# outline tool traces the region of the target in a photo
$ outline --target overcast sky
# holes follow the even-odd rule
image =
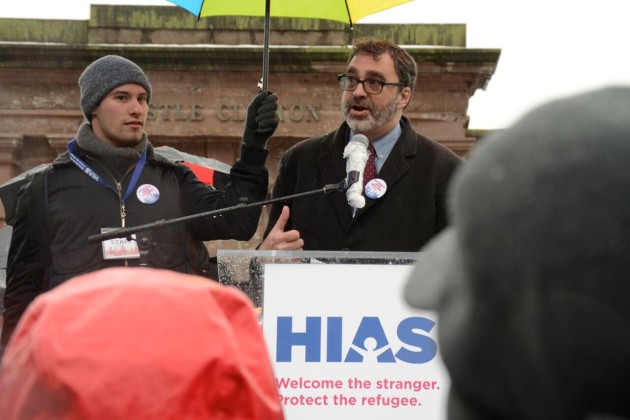
[[[580,1],[576,0],[535,0],[521,1],[499,0],[414,0],[407,3],[364,19],[360,23],[465,23],[467,27],[467,45],[473,48],[500,48],[502,52],[496,72],[485,91],[477,91],[472,98],[468,113],[471,117],[470,128],[489,129],[507,127],[531,108],[551,99],[614,84],[630,85],[630,25],[628,21],[630,0],[616,0]],[[165,0],[1,0],[0,17],[15,17],[57,19],[89,19],[89,4],[171,4]]]

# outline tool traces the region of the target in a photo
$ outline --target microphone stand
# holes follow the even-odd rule
[[[158,229],[175,224],[226,213],[238,210],[242,210],[257,207],[261,207],[267,205],[321,194],[325,195],[335,192],[344,192],[352,185],[358,181],[358,172],[353,171],[349,173],[347,178],[336,184],[329,184],[319,189],[252,203],[247,203],[243,202],[238,205],[182,217],[167,220],[163,219],[147,224],[129,227],[125,227],[99,234],[91,235],[87,238],[89,243],[95,243],[117,238],[125,238],[128,240],[133,240],[131,235],[136,233],[138,234],[136,239],[140,253],[140,265],[144,266],[148,265],[148,253],[155,245],[152,239],[152,229]]]

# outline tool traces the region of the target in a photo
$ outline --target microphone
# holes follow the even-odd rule
[[[346,183],[347,187],[346,194],[348,203],[353,209],[353,215],[357,208],[363,208],[365,205],[365,198],[363,195],[363,175],[368,158],[368,149],[369,141],[365,135],[359,134],[355,134],[350,140],[344,149],[343,156],[346,160],[346,170],[347,174]]]

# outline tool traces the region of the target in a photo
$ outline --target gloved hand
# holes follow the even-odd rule
[[[265,149],[268,140],[273,134],[278,126],[280,121],[277,102],[278,96],[270,92],[263,91],[256,95],[247,108],[247,115],[245,127],[243,135],[243,142],[250,147]]]

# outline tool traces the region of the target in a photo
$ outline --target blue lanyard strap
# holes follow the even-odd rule
[[[105,187],[117,191],[109,184],[85,162],[74,153],[74,148],[76,144],[76,139],[74,139],[68,143],[68,152],[73,163],[82,171],[96,182]],[[145,148],[137,164],[136,165],[127,189],[122,199],[123,205],[132,193],[143,169],[146,163],[147,157],[147,149]]]

